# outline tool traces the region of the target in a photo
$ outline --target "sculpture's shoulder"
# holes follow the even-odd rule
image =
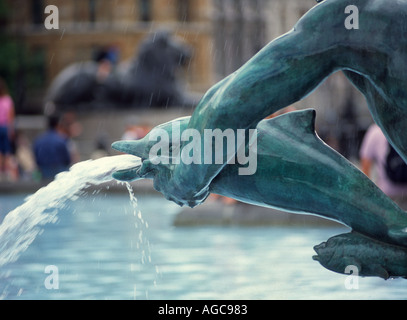
[[[350,5],[359,5],[364,6],[368,0],[322,0],[310,9],[305,15],[300,18],[294,28],[294,29],[299,30],[304,30],[323,33],[327,31],[327,28],[331,28],[339,25],[343,26],[345,8]]]
[[[370,19],[375,18],[386,17],[392,20],[399,20],[399,16],[402,15],[405,21],[405,16],[407,12],[407,0],[324,0],[327,1],[333,1],[331,2],[338,6],[348,5],[352,5],[358,8],[359,15],[366,15]]]
[[[317,2],[317,3],[314,7],[337,8],[341,8],[344,6],[352,5],[363,8],[363,7],[370,6],[374,9],[384,10],[384,8],[401,7],[407,5],[407,0],[322,0]]]
[[[317,19],[319,23],[330,23],[337,20],[343,21],[344,19],[345,9],[350,6],[358,8],[360,13],[363,12],[368,12],[379,15],[386,15],[390,14],[393,15],[399,13],[405,13],[407,9],[407,0],[322,0],[313,7],[299,20],[299,24],[306,22],[312,19]]]
[[[406,45],[407,37],[405,31],[407,24],[407,0],[356,0],[355,5],[359,8],[360,30],[362,28],[371,30],[377,36],[372,38],[382,39],[380,41],[385,43],[393,48],[399,47],[403,47]]]
[[[396,13],[405,12],[407,9],[407,0],[359,0],[355,2],[357,3],[359,1],[363,1],[366,5],[370,9],[374,11],[385,13],[390,13],[394,14]]]
[[[336,39],[341,38],[347,39],[354,36],[356,37],[364,31],[368,31],[374,28],[376,33],[389,33],[389,30],[399,35],[398,30],[404,29],[407,19],[407,0],[323,0],[311,8],[295,25],[294,30],[301,31],[305,31],[306,35],[311,34],[316,35],[320,34],[328,38],[332,38]],[[350,14],[357,15],[357,18],[360,22],[359,33],[351,32],[344,26],[345,20]]]

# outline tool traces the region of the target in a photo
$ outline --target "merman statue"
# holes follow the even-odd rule
[[[370,242],[361,237],[373,238],[383,245],[391,261],[400,258],[389,246],[400,248],[404,252],[407,247],[406,213],[388,198],[371,182],[345,159],[318,140],[309,135],[313,128],[312,121],[307,120],[308,128],[299,120],[292,121],[293,117],[299,119],[310,118],[310,112],[282,116],[274,121],[262,121],[267,116],[307,96],[327,77],[340,69],[365,97],[374,120],[379,125],[389,141],[407,163],[407,72],[407,37],[406,28],[407,0],[323,0],[306,13],[297,23],[292,30],[269,43],[242,67],[209,89],[199,103],[188,122],[185,129],[195,129],[203,138],[205,130],[247,130],[258,129],[258,163],[256,173],[250,176],[236,175],[232,166],[226,165],[231,156],[224,148],[224,161],[220,163],[164,163],[154,164],[134,145],[114,145],[119,150],[137,155],[144,159],[142,166],[137,171],[137,175],[153,178],[155,188],[167,198],[181,205],[195,206],[203,202],[212,191],[244,201],[261,205],[269,205],[289,211],[317,214],[340,221],[352,228],[354,236],[341,238],[351,242],[337,241],[336,252],[350,252],[343,247],[353,243],[366,246]],[[394,276],[406,276],[406,262],[396,273],[388,266],[376,267],[364,274],[368,275],[375,274],[386,278]],[[358,9],[358,25],[351,29],[346,23],[349,7]],[[327,262],[329,255],[320,255],[320,263],[336,271],[337,261]],[[115,177],[126,179],[134,177],[135,171],[117,173]],[[370,263],[372,255],[359,257],[361,268]],[[188,145],[187,141],[180,145],[181,152]],[[262,144],[262,137],[267,140],[267,145]],[[242,146],[236,144],[236,151]]]
[[[394,262],[398,261],[398,254],[389,260],[384,253],[387,249],[393,256],[393,252],[404,252],[405,268],[395,273],[385,273],[379,268],[377,275],[387,278],[391,276],[407,276],[407,214],[401,209],[355,166],[345,158],[322,141],[315,132],[315,111],[311,109],[290,112],[271,119],[263,120],[257,125],[256,148],[256,169],[254,174],[238,174],[242,166],[238,163],[226,165],[210,184],[209,192],[233,198],[246,203],[283,210],[299,214],[310,214],[337,221],[353,229],[352,237],[364,245],[359,245],[358,256],[360,266],[371,257],[362,254],[361,246],[370,247],[369,239],[378,239],[381,246],[383,259]],[[112,177],[121,181],[132,181],[145,178],[153,180],[157,171],[152,151],[157,145],[157,138],[164,130],[169,138],[169,149],[177,150],[180,142],[171,140],[172,137],[182,135],[188,126],[191,117],[183,117],[158,126],[149,132],[144,138],[137,140],[116,142],[111,146],[116,150],[134,155],[141,158],[142,164],[130,169],[115,172]],[[322,245],[315,247],[320,255],[315,259],[328,266],[334,263],[329,259],[325,262],[327,255]],[[249,141],[245,146],[245,155],[249,154],[252,147]],[[174,135],[173,130],[179,128],[180,132]],[[393,247],[400,248],[395,251]]]

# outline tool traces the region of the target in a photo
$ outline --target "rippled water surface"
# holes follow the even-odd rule
[[[173,227],[172,220],[180,208],[160,197],[137,194],[138,203],[136,209],[124,187],[124,193],[113,193],[106,190],[97,194],[86,194],[68,203],[57,214],[57,222],[47,224],[36,238],[15,262],[7,264],[0,269],[0,294],[3,299],[407,299],[407,279],[385,280],[373,278],[358,278],[358,289],[350,290],[345,287],[347,276],[334,273],[325,269],[312,259],[313,246],[347,230],[339,228],[281,227]],[[4,215],[24,202],[24,195],[0,196],[0,215]],[[46,289],[47,277],[58,275],[58,289]],[[53,266],[55,272],[45,273],[47,266]]]

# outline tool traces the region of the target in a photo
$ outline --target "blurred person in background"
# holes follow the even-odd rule
[[[14,120],[15,114],[13,101],[8,92],[7,86],[4,80],[0,77],[0,179],[6,178],[8,179],[12,178],[12,160],[11,156],[12,146],[11,141],[14,131]]]
[[[32,146],[30,141],[27,135],[20,131],[15,131],[15,158],[18,172],[18,176],[21,181],[29,181],[33,179],[37,181],[36,170],[36,165],[34,157],[32,150]]]
[[[48,118],[48,130],[36,139],[34,142],[33,150],[37,166],[40,171],[42,180],[50,180],[54,178],[56,174],[68,170],[71,163],[71,155],[69,150],[67,138],[58,131],[60,123],[60,117],[53,115]]]
[[[139,122],[136,118],[132,117],[132,118],[128,119],[125,130],[121,138],[121,140],[135,140],[140,139],[147,135],[147,134],[152,128],[148,125],[144,123],[139,123]]]
[[[108,141],[108,135],[105,133],[100,133],[97,137],[95,143],[95,148],[91,154],[90,159],[95,160],[104,157],[109,156],[110,154],[109,149],[110,151],[110,145]]]
[[[58,128],[58,132],[63,135],[66,139],[71,158],[71,162],[72,164],[76,163],[80,161],[80,154],[79,149],[75,140],[79,136],[81,135],[82,131],[82,126],[77,119],[75,113],[71,112],[65,112],[60,118]]]
[[[383,133],[377,124],[373,123],[368,129],[361,144],[360,153],[360,161],[361,169],[367,176],[373,180],[382,191],[397,202],[402,207],[407,208],[407,182],[400,178],[396,179],[391,178],[386,168],[389,164],[389,156],[391,151],[391,147]],[[403,165],[407,167],[401,157],[398,157],[399,161],[402,161]]]

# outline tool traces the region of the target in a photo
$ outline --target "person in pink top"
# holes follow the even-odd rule
[[[372,124],[368,129],[362,142],[360,151],[361,169],[368,177],[373,178],[377,186],[386,194],[400,204],[404,206],[404,202],[407,202],[407,183],[399,184],[401,183],[395,183],[389,179],[385,169],[387,156],[390,150],[389,143],[379,127],[375,124]],[[372,175],[374,167],[376,174]]]
[[[9,172],[10,167],[11,163],[11,142],[10,138],[13,133],[14,117],[14,105],[13,101],[8,92],[7,86],[4,80],[0,78],[0,174]]]

